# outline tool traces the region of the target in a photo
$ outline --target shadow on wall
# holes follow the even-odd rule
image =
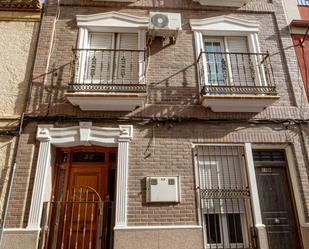
[[[0,137],[0,145],[1,143],[0,150],[1,159],[0,170],[0,204],[1,202],[0,209],[0,213],[2,213],[2,211],[3,199],[5,195],[8,178],[9,170],[11,167],[11,157],[13,152],[13,148],[14,140],[11,138]],[[0,224],[2,224],[2,222],[0,219]]]
[[[20,115],[23,111],[27,100],[25,99],[29,90],[29,86],[31,81],[32,68],[33,66],[36,47],[37,40],[37,36],[39,31],[39,22],[34,25],[33,26],[31,33],[32,33],[31,43],[29,47],[30,48],[27,56],[27,60],[26,64],[27,66],[25,71],[24,80],[18,83],[18,93],[15,100],[14,110],[14,114]]]

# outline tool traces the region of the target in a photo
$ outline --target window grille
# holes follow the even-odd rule
[[[211,145],[207,146],[197,146],[197,154],[198,178],[201,218],[203,226],[205,248],[255,248],[255,244],[252,234],[253,221],[251,207],[250,193],[246,167],[244,156],[244,150],[242,146],[224,146]]]

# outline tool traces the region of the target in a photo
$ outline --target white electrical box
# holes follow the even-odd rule
[[[181,14],[179,13],[156,12],[150,12],[149,17],[150,18],[149,23],[149,31],[150,35],[154,36],[171,37],[177,37],[178,31],[181,30]]]
[[[146,180],[146,200],[148,203],[161,202],[176,202],[174,203],[180,202],[180,177],[178,176],[174,176],[172,177],[147,177]]]

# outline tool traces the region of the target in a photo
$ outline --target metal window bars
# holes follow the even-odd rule
[[[72,191],[67,191],[59,201],[44,202],[42,218],[42,226],[38,248],[39,249],[113,249],[113,237],[114,203],[110,201],[103,201],[97,198],[97,193],[88,187],[86,188],[75,189]]]
[[[216,249],[238,248],[245,249],[251,249],[256,248],[255,235],[255,231],[253,227],[253,219],[251,205],[250,193],[246,167],[244,156],[244,148],[241,146],[225,146],[213,145],[201,146],[196,146],[197,158],[198,180],[198,191],[200,206],[200,216],[203,227],[205,248]]]
[[[144,79],[145,50],[107,49],[73,49],[73,65],[71,82],[68,87],[68,92],[127,92],[131,93],[146,92],[146,87]]]
[[[277,95],[273,71],[269,53],[241,53],[219,52],[201,52],[197,60],[197,66],[200,84],[200,93],[204,95],[208,94],[213,95],[221,95],[228,94],[232,95],[236,94],[245,95],[243,94],[258,95]]]

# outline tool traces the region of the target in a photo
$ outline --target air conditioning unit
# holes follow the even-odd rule
[[[155,203],[159,202],[168,203],[166,202],[176,203],[180,202],[180,177],[178,176],[173,176],[171,177],[147,177],[146,180],[146,201],[149,203]]]
[[[152,36],[167,37],[177,37],[178,31],[181,30],[181,14],[179,13],[154,12],[153,12],[150,12],[149,30],[149,34]]]

